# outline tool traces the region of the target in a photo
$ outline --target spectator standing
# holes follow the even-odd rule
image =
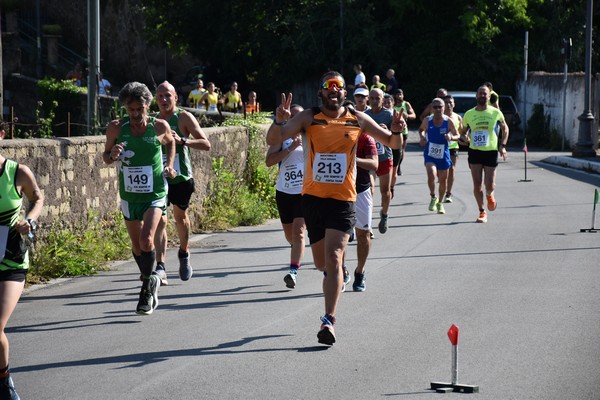
[[[372,78],[372,84],[370,88],[370,90],[376,89],[380,89],[385,92],[386,90],[386,85],[383,83],[382,83],[379,75],[374,75]]]
[[[395,77],[395,71],[391,68],[387,70],[386,75],[386,88],[385,92],[392,94],[395,92],[398,87],[398,85],[397,81]]]
[[[218,112],[218,106],[221,102],[221,99],[219,98],[219,94],[216,90],[215,84],[213,82],[209,82],[207,86],[207,92],[205,92],[200,102],[205,105],[206,111],[211,112]]]
[[[354,74],[355,72],[354,84],[352,85],[348,85],[348,89],[353,89],[357,88],[360,84],[366,84],[366,77],[362,70],[362,65],[360,64],[354,64],[353,68]]]
[[[224,96],[224,110],[231,112],[238,112],[242,110],[242,99],[241,94],[237,91],[238,85],[236,82],[233,82],[230,87],[230,89]]]
[[[254,91],[250,91],[248,95],[248,100],[245,106],[246,112],[247,113],[256,113],[260,112],[260,106],[258,102],[257,101],[257,93]]]
[[[66,76],[66,79],[72,80],[75,85],[78,86],[83,86],[83,82],[84,78],[82,66],[80,62],[76,62],[72,70],[69,71]]]
[[[110,94],[112,87],[111,83],[106,79],[104,77],[102,73],[100,73],[98,79],[99,85],[99,94],[102,95],[110,95]]]
[[[203,80],[201,78],[197,78],[195,88],[191,90],[186,101],[187,106],[189,107],[198,109],[202,107],[201,102],[202,98],[206,92],[204,88]]]

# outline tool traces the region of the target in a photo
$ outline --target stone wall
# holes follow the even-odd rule
[[[518,105],[521,116],[523,120],[531,118],[534,104],[542,104],[544,108],[544,114],[550,118],[550,127],[558,132],[572,148],[577,144],[580,123],[578,117],[583,113],[585,106],[585,74],[580,72],[568,73],[565,92],[564,74],[560,73],[534,72],[529,73],[526,83],[522,80],[517,83],[517,95],[515,99]],[[593,124],[594,136],[591,141],[595,144],[593,148],[597,148],[598,138],[598,115],[600,115],[600,78],[594,74],[591,84],[591,102],[590,106],[592,113],[596,118]],[[563,101],[565,101],[565,126],[563,130]],[[566,102],[564,97],[566,92]]]
[[[25,164],[31,168],[45,197],[45,205],[39,222],[46,226],[59,219],[72,226],[85,220],[90,209],[97,210],[101,216],[118,210],[119,203],[117,173],[115,165],[105,165],[102,159],[106,136],[73,137],[72,138],[3,140],[0,145],[3,156]],[[193,227],[203,214],[202,201],[206,195],[209,183],[213,176],[211,169],[212,158],[224,157],[224,164],[233,168],[240,177],[246,165],[249,142],[249,137],[245,128],[241,127],[204,128],[212,147],[210,152],[192,150],[192,162],[197,191],[192,198],[190,208]]]

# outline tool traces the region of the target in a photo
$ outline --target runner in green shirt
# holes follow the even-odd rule
[[[176,174],[173,165],[175,154],[175,143],[169,126],[165,121],[149,117],[148,110],[152,97],[150,90],[144,84],[137,82],[130,82],[123,87],[119,94],[119,100],[125,107],[128,115],[125,119],[111,121],[107,127],[105,150],[102,158],[107,165],[116,162],[119,175],[119,194],[121,198],[121,208],[132,245],[132,251],[143,278],[142,286],[136,312],[145,315],[151,314],[158,304],[157,294],[160,280],[153,272],[156,255],[154,244],[154,236],[161,217],[166,212],[166,177],[174,178]],[[166,164],[163,168],[162,153],[162,145],[166,150]]]
[[[444,197],[443,202],[446,203],[452,203],[452,190],[454,182],[456,166],[459,156],[459,144],[456,140],[449,143],[449,148],[452,164],[448,173],[447,192]],[[445,109],[444,113],[452,120],[459,133],[462,126],[462,117],[453,111],[455,104],[453,96],[449,94],[444,98],[445,105]]]
[[[35,176],[27,166],[6,158],[0,154],[0,305],[0,399],[19,399],[10,374],[9,363],[9,342],[5,332],[8,321],[16,307],[23,290],[29,265],[28,248],[23,237],[33,237],[37,225],[36,221],[42,211],[44,197],[36,182]],[[22,213],[23,197],[27,197],[28,203],[25,218],[21,218]],[[0,120],[0,141],[4,138],[6,124]]]
[[[496,169],[498,162],[498,152],[506,160],[507,155],[506,146],[509,135],[508,127],[500,110],[490,105],[490,88],[482,84],[478,89],[476,97],[477,105],[465,113],[463,117],[463,126],[461,130],[461,141],[469,143],[468,160],[474,187],[474,194],[480,214],[476,222],[483,223],[487,222],[487,214],[484,208],[483,186],[484,184],[488,211],[495,211],[497,204],[494,194],[495,187]]]
[[[168,203],[173,205],[173,215],[179,240],[179,276],[181,280],[186,281],[190,279],[193,273],[189,258],[189,239],[191,228],[188,210],[191,197],[195,190],[191,160],[190,149],[210,151],[211,145],[206,134],[201,128],[196,118],[190,113],[177,107],[178,96],[173,85],[166,81],[158,86],[156,93],[156,100],[160,111],[158,117],[168,122],[176,143],[176,153],[174,163],[174,167],[177,173],[176,177],[168,180]],[[155,244],[157,249],[157,273],[161,279],[162,284],[167,284],[164,262],[167,243],[167,234],[166,229],[167,219],[165,214],[162,218],[155,236],[156,240]]]

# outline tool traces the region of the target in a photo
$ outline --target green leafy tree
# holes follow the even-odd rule
[[[143,7],[148,36],[153,43],[165,45],[175,52],[192,54],[219,66],[223,79],[240,80],[242,87],[250,85],[264,93],[273,93],[262,100],[275,99],[278,91],[290,89],[293,83],[313,80],[327,69],[336,69],[352,78],[351,65],[360,62],[368,75],[382,74],[389,68],[395,69],[397,78],[413,104],[419,105],[429,101],[438,87],[474,90],[483,81],[491,80],[500,93],[511,93],[516,79],[522,77],[524,33],[530,31],[529,65],[531,69],[562,70],[559,52],[561,37],[574,38],[573,65],[582,68],[584,49],[585,0],[456,0],[451,2],[437,0],[426,2],[415,0],[341,0],[255,1],[231,0],[224,2],[198,2],[191,0],[168,1],[146,0]]]

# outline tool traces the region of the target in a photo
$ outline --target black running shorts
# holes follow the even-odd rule
[[[469,148],[468,151],[468,164],[480,164],[486,167],[497,167],[498,163],[498,151],[494,150],[488,151],[477,150]]]
[[[328,198],[322,198],[310,195],[302,195],[302,208],[309,238],[311,244],[318,242],[324,238],[326,229],[335,229],[350,234],[356,222],[355,213],[355,203]]]
[[[21,282],[25,280],[28,270],[26,269],[21,269],[19,270],[6,270],[0,271],[0,281],[10,281]]]
[[[191,197],[195,190],[195,186],[193,178],[189,179],[189,180],[173,184],[169,184],[167,199],[168,200],[167,205],[173,204],[182,210],[186,210],[189,206],[190,201]]]
[[[289,194],[280,191],[276,191],[276,202],[282,224],[291,224],[295,218],[303,218],[302,207],[302,194]]]

